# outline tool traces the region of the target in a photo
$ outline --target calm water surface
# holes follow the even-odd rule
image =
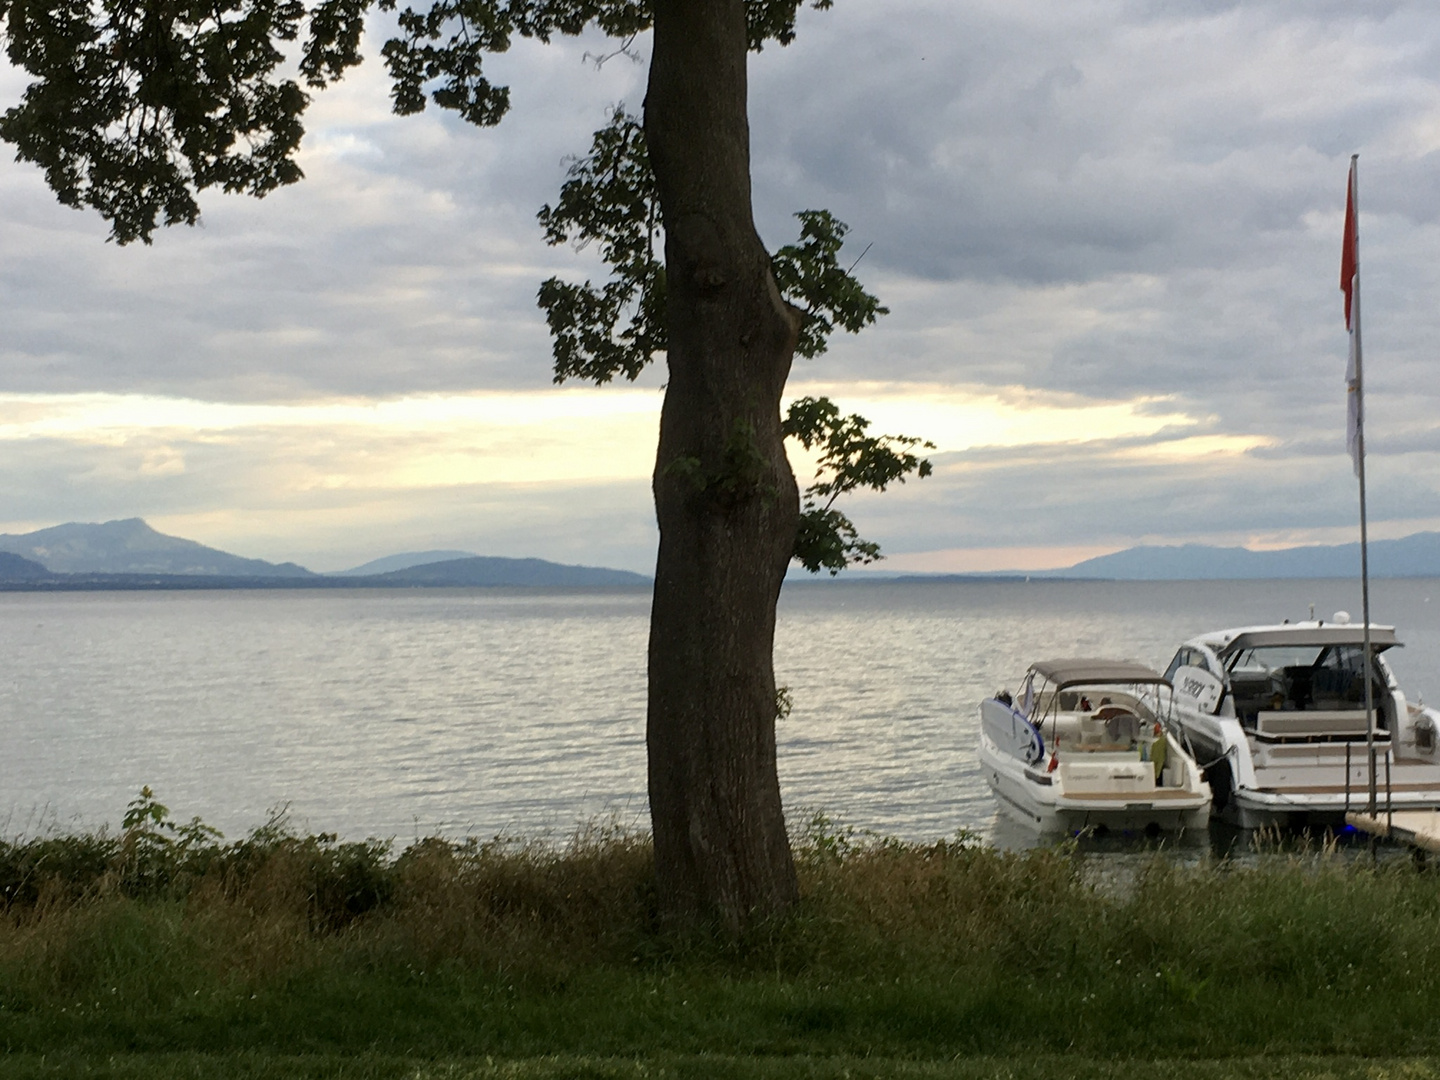
[[[367,591],[0,594],[0,834],[115,823],[141,784],[150,784],[181,819],[197,815],[234,835],[261,823],[270,809],[287,804],[298,825],[350,837],[483,834],[561,835],[597,815],[645,824],[644,669],[649,598],[646,591]],[[1034,582],[915,584],[865,582],[787,586],[780,608],[775,667],[796,705],[778,729],[781,779],[791,819],[819,810],[854,827],[918,839],[945,837],[964,827],[1005,844],[1017,839],[997,816],[975,760],[977,701],[1002,687],[1013,688],[1029,662],[1049,655],[1114,655],[1164,666],[1181,639],[1206,630],[1344,609],[1359,615],[1358,585],[1341,581],[1163,583]],[[1414,579],[1372,585],[1375,619],[1396,624],[1407,646],[1391,655],[1405,692],[1440,700],[1440,580]]]

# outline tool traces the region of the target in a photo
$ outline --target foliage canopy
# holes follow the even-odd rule
[[[0,0],[0,31],[9,61],[35,78],[20,102],[0,117],[0,137],[16,145],[19,158],[39,165],[62,204],[97,209],[112,225],[112,240],[150,242],[157,225],[194,224],[200,215],[196,194],[213,187],[260,196],[303,177],[292,156],[299,146],[310,89],[322,89],[361,61],[361,37],[369,10],[395,11],[395,0],[211,0]],[[482,68],[486,54],[506,52],[515,36],[548,41],[555,35],[577,35],[591,25],[614,37],[630,38],[650,27],[651,6],[643,0],[439,0],[422,12],[408,6],[397,13],[399,34],[381,48],[391,77],[395,110],[402,115],[421,111],[429,100],[482,127],[497,124],[509,109],[509,89],[488,81]],[[747,9],[751,46],[793,40],[799,0],[750,0]],[[298,42],[297,81],[285,69],[289,44]],[[832,0],[813,0],[813,7],[828,8]]]
[[[398,33],[382,47],[396,113],[413,115],[432,102],[481,127],[498,124],[510,107],[509,89],[486,78],[486,55],[506,52],[516,36],[545,42],[592,27],[627,42],[651,27],[648,0],[438,0],[421,10],[383,0],[117,0],[56,4],[48,0],[0,0],[0,32],[10,61],[34,77],[20,102],[0,115],[0,135],[40,168],[62,204],[98,210],[118,244],[151,243],[156,227],[199,221],[199,193],[211,188],[260,196],[303,178],[295,161],[311,91],[324,88],[361,61],[361,37],[370,8],[394,12]],[[641,120],[621,107],[595,135],[588,155],[573,162],[556,202],[538,214],[547,243],[595,244],[610,276],[600,284],[549,278],[537,296],[552,333],[555,381],[635,379],[666,346],[666,285],[659,201]],[[795,556],[809,571],[830,570],[880,557],[877,545],[859,539],[852,522],[833,506],[837,496],[860,487],[878,490],[931,467],[908,452],[921,442],[907,437],[870,437],[863,417],[842,415],[824,399],[794,403],[785,430],[807,447],[824,445],[821,472],[807,493]],[[808,359],[822,354],[836,326],[855,334],[888,311],[838,262],[847,226],[822,209],[799,212],[800,239],[773,252],[772,269],[782,296],[802,314],[797,354]],[[747,33],[751,50],[792,41],[801,0],[747,0]],[[811,8],[829,8],[832,0],[811,0]]]

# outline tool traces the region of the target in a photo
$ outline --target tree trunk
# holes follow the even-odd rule
[[[768,255],[754,227],[750,191],[746,69],[747,45],[744,0],[655,0],[652,60],[645,109],[645,130],[666,232],[669,373],[653,484],[660,535],[649,648],[648,761],[657,880],[662,911],[673,920],[715,919],[733,933],[794,903],[798,889],[781,804],[775,753],[776,690],[772,657],[776,602],[793,547],[798,518],[798,489],[785,454],[779,408],[796,341],[799,315],[779,297]]]

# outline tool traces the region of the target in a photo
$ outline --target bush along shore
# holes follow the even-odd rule
[[[804,893],[799,909],[743,940],[661,927],[654,911],[648,838],[616,829],[582,829],[565,845],[423,839],[398,852],[387,842],[342,843],[332,835],[298,835],[278,819],[231,843],[198,820],[179,826],[146,789],[117,832],[0,841],[0,1044],[5,1075],[694,1076],[1153,1076],[1156,1061],[1171,1075],[1440,1075],[1428,1059],[1440,1053],[1440,874],[1405,860],[1342,859],[1313,849],[1237,865],[1224,859],[1184,865],[1157,853],[1117,886],[1069,847],[1006,854],[964,839],[932,845],[857,839],[815,823],[797,848]]]

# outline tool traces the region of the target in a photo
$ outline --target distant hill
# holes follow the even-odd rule
[[[642,575],[620,570],[560,564],[533,558],[522,559],[472,556],[414,566],[381,574],[368,575],[360,579],[366,584],[397,586],[467,586],[471,587],[524,586],[604,586],[649,585],[650,579]]]
[[[1360,568],[1359,542],[1344,545],[1299,547],[1267,551],[1190,544],[1177,546],[1141,546],[1082,561],[1068,568],[1031,573],[1031,577],[1131,580],[1176,580],[1318,578],[1358,577]],[[1369,561],[1371,577],[1440,577],[1440,533],[1426,532],[1395,540],[1370,541]]]
[[[55,576],[42,564],[12,553],[0,551],[0,582],[33,582],[51,578]]]
[[[261,560],[240,557],[188,540],[159,533],[139,517],[96,524],[69,523],[25,534],[0,534],[0,550],[31,559],[54,573],[205,575],[228,577],[311,577],[311,572],[293,563],[274,564]]]
[[[342,574],[316,575],[292,562],[279,564],[236,556],[188,540],[159,533],[139,518],[95,524],[71,523],[20,535],[0,534],[0,591],[46,591],[167,589],[344,588],[548,586],[552,587],[649,585],[650,578],[626,571],[561,564],[533,558],[486,557],[446,550],[404,553],[377,559]]]
[[[329,576],[353,577],[380,574],[426,564],[477,557],[474,552],[443,550],[403,553],[378,558],[348,570],[331,573]]]
[[[0,592],[168,591],[231,590],[277,590],[343,588],[351,584],[350,579],[334,579],[320,575],[269,577],[253,575],[227,576],[211,574],[81,573],[47,573],[43,577],[27,579],[7,578],[0,574]]]

